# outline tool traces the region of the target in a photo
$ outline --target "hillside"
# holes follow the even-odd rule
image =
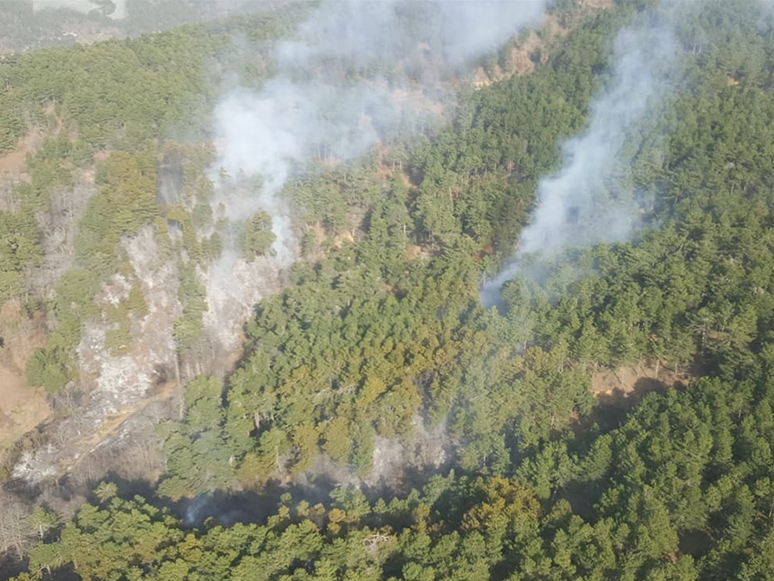
[[[280,3],[274,4],[244,0],[233,0],[225,2],[217,0],[6,0],[0,6],[0,53],[24,52],[59,46],[69,46],[104,41],[109,39],[133,37],[146,33],[156,32],[186,24],[205,22],[233,15],[244,15],[262,11],[268,8],[276,8]]]
[[[774,13],[757,1],[687,3],[620,1],[517,5],[426,2],[282,4],[254,14],[128,39],[7,55],[0,60],[0,235],[0,382],[0,423],[5,449],[0,534],[2,579],[410,579],[621,579],[772,579],[772,322],[774,318],[774,209],[771,198],[774,161]]]

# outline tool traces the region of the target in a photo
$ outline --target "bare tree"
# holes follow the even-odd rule
[[[18,500],[6,494],[0,494],[0,503],[3,507],[0,511],[0,553],[13,550],[19,559],[23,558],[31,543],[30,527],[28,523],[28,518],[31,513],[30,509]]]

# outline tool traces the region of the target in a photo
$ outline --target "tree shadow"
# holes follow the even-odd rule
[[[130,499],[139,496],[155,508],[165,509],[188,529],[200,527],[209,519],[225,526],[241,523],[265,524],[268,518],[276,513],[280,506],[287,504],[294,506],[303,501],[312,506],[319,503],[329,508],[331,503],[330,494],[335,489],[348,486],[359,490],[372,505],[378,498],[387,501],[405,496],[413,489],[421,489],[432,476],[448,473],[452,464],[450,460],[438,466],[406,466],[395,477],[383,478],[372,484],[360,481],[345,483],[328,474],[307,473],[300,482],[287,482],[269,481],[260,491],[244,490],[219,490],[175,501],[158,495],[156,491],[157,483],[146,479],[131,479],[110,471],[103,477],[88,481],[76,480],[66,476],[45,484],[30,484],[22,480],[10,480],[3,485],[3,491],[16,497],[28,504],[42,504],[55,510],[65,505],[82,500],[94,504],[100,504],[94,490],[102,481],[116,484],[118,498]]]
[[[148,501],[158,508],[167,508],[174,517],[181,519],[185,528],[197,528],[210,519],[227,527],[236,523],[262,525],[284,505],[292,507],[304,501],[311,506],[321,504],[330,510],[332,502],[330,495],[335,489],[348,487],[358,489],[372,506],[379,498],[389,503],[392,499],[405,497],[413,489],[420,489],[432,476],[448,473],[449,466],[420,467],[412,466],[406,468],[394,479],[381,479],[374,484],[358,483],[344,483],[327,474],[307,474],[303,482],[290,483],[271,481],[260,491],[234,491],[220,490],[177,501],[155,497]],[[119,492],[129,491],[119,486]]]
[[[153,500],[154,504],[158,503],[169,509],[170,513],[182,521],[184,528],[199,528],[210,519],[224,526],[229,526],[239,523],[264,525],[270,516],[277,514],[278,508],[285,504],[286,495],[290,495],[292,506],[304,501],[312,505],[319,503],[329,504],[329,494],[336,486],[334,482],[319,478],[313,485],[302,486],[296,485],[285,485],[275,482],[270,482],[260,491],[230,491],[218,490],[189,498],[185,498],[175,502],[157,497]]]
[[[6,581],[27,570],[27,564],[25,560],[20,560],[9,552],[5,554],[0,554],[0,581]]]
[[[20,560],[10,555],[0,555],[0,581],[8,581],[18,575],[28,570],[28,559]],[[52,570],[51,573],[43,572],[41,579],[44,581],[82,581],[81,576],[76,573],[72,565],[68,565],[58,569]]]

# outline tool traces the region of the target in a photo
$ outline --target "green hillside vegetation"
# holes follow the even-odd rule
[[[115,497],[115,488],[104,484],[95,491],[95,501],[83,507],[76,517],[30,553],[30,570],[43,572],[71,565],[83,580],[126,579],[334,580],[404,579],[413,581],[498,579],[509,580],[624,580],[769,579],[772,573],[772,448],[774,425],[771,366],[764,355],[754,366],[756,377],[740,381],[700,380],[686,390],[648,397],[620,428],[599,436],[550,444],[509,475],[489,477],[454,474],[431,477],[425,486],[401,498],[371,502],[358,490],[336,489],[324,505],[295,501],[287,494],[265,524],[236,524],[227,527],[211,521],[195,531],[185,529],[179,520],[138,496],[126,500]],[[23,575],[17,581],[39,577]]]
[[[479,305],[478,284],[508,257],[532,208],[537,181],[559,166],[561,141],[583,129],[592,95],[606,80],[611,39],[645,2],[623,2],[575,24],[529,75],[509,77],[477,91],[462,89],[449,127],[389,143],[356,164],[313,168],[286,186],[306,257],[293,265],[287,289],[261,301],[246,328],[245,354],[225,381],[199,376],[186,389],[183,420],[157,426],[168,460],[154,498],[121,498],[115,484],[103,483],[73,519],[59,525],[38,513],[28,532],[39,540],[19,581],[71,573],[81,579],[410,580],[765,580],[774,578],[774,448],[774,298],[774,99],[772,15],[751,1],[708,2],[701,14],[680,29],[685,87],[646,121],[640,134],[630,136],[620,187],[640,193],[644,228],[632,242],[568,251],[539,281],[523,276],[505,285],[501,312]],[[202,331],[204,293],[195,271],[219,253],[219,237],[200,242],[192,232],[211,225],[210,192],[201,175],[212,153],[206,145],[180,145],[191,203],[168,206],[155,203],[156,158],[168,152],[154,138],[173,128],[195,138],[207,137],[202,117],[183,115],[210,107],[215,96],[204,58],[226,42],[217,33],[201,40],[185,28],[158,37],[96,46],[95,51],[150,51],[168,67],[168,46],[189,42],[190,67],[173,66],[167,93],[141,90],[150,114],[135,114],[130,90],[118,119],[91,93],[82,100],[51,82],[47,93],[32,80],[16,83],[7,111],[44,116],[49,102],[77,138],[38,152],[29,185],[21,188],[19,211],[0,214],[13,248],[0,254],[4,297],[20,296],[25,268],[42,258],[29,208],[46,207],[46,192],[103,147],[113,150],[96,175],[97,192],[89,202],[76,242],[79,266],[63,275],[47,308],[58,324],[45,349],[37,351],[27,368],[30,381],[54,392],[73,377],[71,358],[83,320],[97,315],[92,298],[104,277],[127,267],[118,239],[145,226],[182,229],[178,243],[191,259],[180,271],[179,297],[184,311],[174,331],[181,353],[191,352]],[[194,529],[164,506],[185,497],[219,491],[263,493],[272,479],[310,478],[321,455],[364,480],[373,474],[374,449],[387,440],[412,451],[421,441],[420,427],[440,433],[452,468],[417,485],[401,482],[382,500],[353,488],[337,488],[319,505],[286,495],[266,520],[226,525],[211,519]],[[593,371],[648,363],[701,378],[646,397],[622,419],[608,418],[590,390]],[[242,226],[241,249],[249,258],[266,253],[272,242],[269,217],[259,212]],[[73,58],[92,47],[37,53],[23,58]],[[24,61],[0,70],[6,79],[21,78]],[[121,325],[110,337],[119,353],[127,338]],[[153,66],[138,66],[137,79],[153,78]],[[135,291],[129,310],[142,312],[144,303]],[[266,36],[286,30],[271,20]],[[22,133],[10,122],[12,142]]]
[[[126,0],[120,3],[109,0],[85,1],[79,4],[89,12],[73,10],[73,2],[68,3],[34,2],[27,0],[5,0],[0,5],[0,53],[23,52],[53,47],[71,46],[77,43],[86,44],[111,38],[119,38],[164,30],[183,25],[209,21],[231,15],[239,15],[243,18],[252,18],[251,13],[275,9],[280,6],[288,11],[288,4],[273,3],[231,2],[226,5],[216,0]],[[112,10],[122,3],[125,9],[122,19]]]
[[[588,370],[652,361],[676,370],[696,366],[706,375],[735,378],[769,339],[767,329],[773,313],[768,165],[772,163],[769,79],[756,77],[734,85],[718,82],[719,69],[707,65],[703,54],[685,56],[695,88],[648,122],[653,126],[669,126],[669,148],[657,166],[649,142],[632,160],[631,182],[636,189],[653,192],[647,212],[654,226],[632,244],[603,245],[574,254],[554,269],[540,287],[526,279],[506,286],[504,318],[478,306],[477,287],[484,264],[480,250],[499,231],[504,249],[525,219],[535,181],[558,162],[556,143],[541,150],[536,135],[568,135],[579,127],[593,87],[587,80],[604,62],[608,40],[619,14],[605,14],[569,35],[565,49],[535,74],[509,79],[473,95],[463,104],[455,126],[414,151],[409,162],[410,191],[397,177],[368,208],[366,236],[361,242],[330,251],[316,264],[298,263],[293,270],[294,287],[261,303],[256,320],[248,326],[248,355],[226,384],[226,415],[200,427],[187,418],[180,430],[197,443],[202,432],[218,434],[235,469],[234,480],[257,486],[280,471],[299,472],[309,469],[320,450],[364,476],[369,474],[375,436],[413,442],[416,417],[423,417],[432,427],[444,423],[455,445],[460,467],[478,473],[502,474],[541,445],[557,439],[593,407]],[[198,481],[209,448],[197,445],[187,466],[176,463],[162,489],[174,497],[211,490]],[[295,186],[331,196],[321,207],[336,209],[335,195],[353,198],[335,171]],[[406,259],[407,246],[418,242],[435,251],[426,263]],[[721,63],[727,54],[720,43],[713,58]],[[336,220],[319,212],[315,217],[328,224]],[[742,28],[733,43],[753,33]],[[178,438],[169,454],[177,455]]]
[[[175,151],[183,158],[183,184],[194,203],[207,203],[212,190],[202,186],[203,172],[212,159],[209,145],[177,145],[167,139],[171,134],[195,144],[208,137],[211,110],[218,97],[218,76],[242,71],[248,63],[231,44],[231,34],[242,34],[255,45],[288,33],[307,8],[297,5],[208,25],[190,26],[134,39],[0,56],[0,153],[10,152],[27,132],[37,129],[47,137],[27,162],[28,181],[19,181],[11,195],[13,206],[0,210],[0,225],[6,244],[0,245],[0,300],[29,297],[27,281],[32,270],[41,264],[41,233],[34,215],[50,211],[52,191],[74,187],[74,176],[95,166],[97,193],[91,197],[79,222],[74,247],[78,265],[54,286],[54,298],[43,305],[54,329],[46,347],[36,351],[28,363],[27,380],[55,393],[76,377],[73,352],[80,340],[83,321],[101,316],[93,300],[100,283],[118,271],[132,279],[134,275],[119,241],[152,223],[161,241],[168,240],[168,223],[180,224],[185,234],[173,249],[203,263],[218,256],[218,234],[200,241],[195,232],[195,207],[167,207],[157,203],[157,158]],[[193,296],[177,334],[182,352],[200,336],[202,308]],[[125,326],[110,331],[108,343],[127,346],[128,330]],[[245,82],[259,82],[262,76],[254,59]],[[221,55],[225,64],[216,75],[212,62]],[[76,298],[74,302],[66,300],[69,292]]]

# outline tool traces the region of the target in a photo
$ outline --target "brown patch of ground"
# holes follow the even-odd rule
[[[475,73],[473,84],[476,88],[486,87],[497,81],[505,79],[515,75],[525,75],[533,72],[536,65],[538,50],[540,62],[544,62],[549,58],[540,34],[532,30],[524,41],[517,42],[510,48],[510,65],[504,69],[502,65],[497,65],[491,75],[487,74],[482,67],[478,67]],[[549,27],[547,15],[543,30],[550,30],[549,35],[555,33],[554,29]]]
[[[376,146],[377,156],[377,176],[386,182],[396,176],[405,184],[407,188],[411,189],[413,185],[405,169],[402,161],[387,161],[388,156],[391,154],[392,150],[391,146],[380,143]]]
[[[605,429],[611,429],[621,424],[629,410],[649,393],[666,391],[668,389],[684,387],[697,377],[697,374],[688,369],[671,369],[655,363],[633,367],[622,367],[615,370],[603,370],[592,374],[592,391],[597,399],[597,405],[589,420],[598,424]]]
[[[505,73],[510,75],[515,74],[519,75],[531,73],[535,67],[535,61],[534,56],[538,49],[542,51],[545,47],[543,42],[540,37],[535,31],[531,31],[525,41],[513,47],[511,51],[511,69]],[[545,62],[547,55],[541,54],[540,62]]]
[[[34,152],[42,143],[47,133],[58,134],[63,128],[64,124],[62,119],[56,113],[56,109],[52,103],[43,110],[50,121],[49,131],[39,127],[33,128],[23,137],[18,142],[14,150],[10,152],[0,156],[0,176],[15,179],[30,179],[26,173],[27,165],[27,155]]]
[[[393,174],[394,167],[391,169],[388,165],[385,160],[390,151],[390,147],[379,142],[375,147],[377,155],[377,176],[383,180],[390,180]]]
[[[633,393],[647,384],[660,384],[666,387],[670,387],[680,383],[687,383],[695,377],[686,371],[676,371],[660,365],[649,364],[632,367],[622,367],[615,370],[604,370],[592,374],[592,390],[597,396],[604,395],[610,395],[619,392],[625,396]]]
[[[554,41],[563,37],[575,26],[582,21],[597,12],[612,8],[615,0],[580,0],[569,17],[566,12],[547,12],[539,29],[530,31],[523,40],[513,40],[510,55],[510,62],[505,68],[500,64],[487,74],[482,67],[478,67],[474,74],[473,85],[477,88],[485,87],[497,81],[516,75],[528,74],[534,71],[537,62],[546,62],[556,43]]]
[[[0,349],[0,466],[4,461],[5,451],[19,438],[50,416],[51,412],[45,392],[41,389],[28,386],[24,378],[24,371],[27,359],[35,349],[44,345],[46,340],[45,325],[42,313],[36,313],[30,318],[25,316],[18,301],[6,301],[0,309],[0,335],[3,340]]]
[[[34,312],[30,318],[22,311],[19,301],[9,300],[2,304],[0,308],[0,335],[3,339],[2,348],[0,348],[0,363],[15,373],[21,374],[26,367],[27,360],[35,349],[45,346],[47,338],[46,322],[44,313],[40,311]]]
[[[307,231],[312,233],[314,242],[313,247],[307,256],[308,260],[314,260],[322,258],[326,255],[323,249],[323,244],[327,238],[327,234],[324,227],[321,223],[315,223],[313,224],[306,224]]]
[[[314,234],[316,246],[322,244],[325,240],[327,236],[325,229],[320,223],[312,224],[307,226]]]
[[[406,255],[408,260],[412,260],[429,258],[431,254],[428,250],[423,247],[418,245],[413,245],[411,244],[406,246]]]
[[[582,5],[590,8],[597,9],[605,9],[612,8],[614,4],[614,0],[582,0]]]
[[[406,248],[406,255],[409,260],[413,260],[420,256],[422,251],[421,247],[417,245],[408,245]]]
[[[103,162],[110,158],[111,150],[106,149],[98,151],[93,155],[93,159],[95,163]]]
[[[322,224],[317,223],[315,224],[307,224],[307,229],[313,233],[315,241],[315,249],[309,254],[308,258],[312,260],[320,259],[326,257],[326,240],[334,248],[338,249],[347,244],[356,242],[356,228],[349,230],[345,230],[337,234],[329,236]]]
[[[355,239],[353,233],[349,231],[345,231],[333,237],[334,243],[336,248],[340,248],[344,245],[348,243],[354,243]]]
[[[26,155],[29,150],[28,149],[24,142],[20,142],[13,151],[0,157],[0,174],[20,175],[26,168]]]
[[[43,139],[43,133],[39,130],[33,130],[21,139],[14,150],[4,155],[0,156],[0,176],[15,178],[25,178],[27,154],[33,152],[41,143]]]
[[[29,387],[20,374],[0,363],[0,455],[4,449],[12,444],[25,433],[33,428],[48,417],[51,412],[45,394],[42,389]]]
[[[556,13],[549,12],[545,15],[542,29],[544,36],[551,37],[564,37],[569,32],[569,28],[568,24],[564,18],[564,15],[561,16]]]

